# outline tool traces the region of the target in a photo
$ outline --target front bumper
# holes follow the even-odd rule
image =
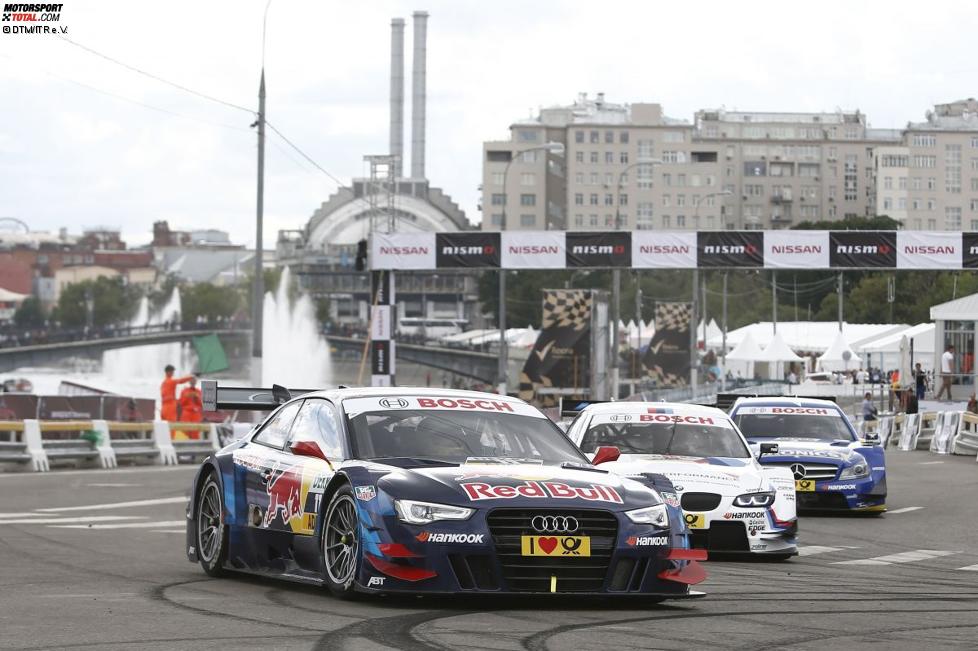
[[[797,554],[797,518],[785,521],[779,520],[771,507],[762,509],[732,507],[732,497],[724,497],[719,508],[706,512],[686,512],[686,520],[690,530],[692,547],[723,553],[747,553],[789,555]]]
[[[805,483],[796,481],[796,495],[799,510],[818,511],[848,511],[881,512],[886,510],[885,502],[887,493],[885,476],[872,476],[853,480],[818,480]]]
[[[604,511],[572,511],[581,521],[581,534],[589,536],[590,556],[523,556],[520,550],[520,536],[535,534],[523,524],[528,510],[496,509],[477,513],[467,522],[440,522],[427,525],[407,525],[391,517],[383,517],[383,525],[364,537],[363,556],[356,589],[363,592],[430,594],[546,594],[649,596],[659,598],[686,598],[701,596],[689,588],[706,578],[698,560],[706,559],[703,552],[688,549],[688,540],[677,513],[675,526],[665,531],[631,523],[623,514]],[[546,509],[547,514],[557,513],[560,509]]]

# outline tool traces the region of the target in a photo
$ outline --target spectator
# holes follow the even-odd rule
[[[919,404],[918,399],[914,390],[912,387],[908,387],[904,394],[904,410],[906,414],[916,414],[919,410]]]
[[[877,415],[878,411],[872,400],[872,395],[870,392],[866,392],[861,407],[862,416],[864,421],[873,421],[877,420]]]
[[[941,367],[940,369],[941,385],[935,399],[939,401],[946,391],[947,401],[952,400],[951,391],[951,387],[954,370],[954,353],[955,347],[949,343],[941,357]]]
[[[927,375],[923,370],[919,362],[915,364],[914,373],[913,373],[915,382],[916,394],[917,401],[925,399],[924,398],[927,386]]]
[[[967,404],[966,410],[971,413],[978,414],[978,399],[976,399],[976,394],[972,393],[969,400]]]
[[[787,381],[788,385],[794,385],[798,383],[798,377],[792,369],[787,376]]]

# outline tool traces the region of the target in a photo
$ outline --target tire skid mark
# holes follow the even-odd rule
[[[120,646],[125,649],[130,649],[137,645],[159,643],[163,644],[172,643],[190,643],[195,647],[208,642],[239,641],[259,641],[266,640],[273,641],[309,638],[314,639],[320,637],[315,633],[308,633],[304,634],[251,636],[253,635],[176,637],[172,638],[146,638],[142,637],[130,640],[104,641],[89,643],[62,644],[25,647],[13,647],[19,651],[44,651],[62,649],[72,649],[103,648]]]
[[[375,643],[406,651],[443,651],[454,648],[439,643],[422,640],[413,632],[416,627],[442,619],[477,614],[481,611],[453,611],[447,613],[443,610],[429,610],[422,612],[367,620],[355,623],[323,635],[314,648],[318,650],[329,650],[340,648],[342,644],[361,638],[365,638]]]
[[[853,613],[841,612],[837,609],[829,610],[788,610],[779,609],[762,612],[750,611],[691,612],[665,614],[661,616],[647,616],[602,622],[563,625],[524,638],[523,645],[527,651],[546,651],[548,640],[560,634],[592,628],[600,628],[611,625],[662,620],[669,622],[680,619],[704,619],[720,617],[733,618],[741,616],[777,616],[782,617],[786,615],[848,615]],[[889,609],[886,614],[902,613],[925,614],[944,614],[949,612],[945,609],[915,609]],[[763,648],[768,649],[784,648],[785,642],[779,642]],[[954,614],[969,613],[978,614],[978,609],[953,611]],[[977,623],[960,627],[978,626]],[[752,647],[757,651],[763,647]],[[812,639],[821,639],[821,635]]]
[[[978,628],[978,621],[968,624],[950,624],[938,626],[910,626],[898,628],[887,628],[856,631],[844,634],[826,636],[824,633],[805,637],[792,638],[775,643],[767,643],[762,646],[753,647],[753,651],[765,651],[779,649],[798,644],[815,641],[825,641],[842,639],[847,637],[878,636],[884,637],[891,634],[920,631],[972,628]],[[922,613],[934,613],[938,611],[918,611]],[[960,612],[952,611],[948,614]]]
[[[207,609],[202,607],[197,607],[177,601],[167,596],[166,591],[172,588],[183,587],[195,584],[213,581],[213,579],[206,578],[159,585],[152,590],[150,596],[152,600],[164,603],[176,608],[200,615],[230,619],[237,621],[264,626],[273,626],[293,630],[298,629],[321,635],[322,629],[309,627],[298,624],[283,623]]]

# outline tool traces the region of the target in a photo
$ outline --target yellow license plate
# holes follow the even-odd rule
[[[795,480],[795,487],[796,491],[801,492],[814,492],[816,489],[816,482],[813,480],[801,479],[803,480]]]
[[[590,537],[586,536],[533,536],[525,535],[521,538],[522,556],[544,556],[565,557],[569,556],[584,557],[590,557]]]
[[[688,528],[693,529],[703,529],[706,525],[705,514],[684,512],[684,519]]]

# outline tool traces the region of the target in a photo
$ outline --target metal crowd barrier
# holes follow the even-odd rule
[[[172,423],[160,420],[149,422],[124,422],[100,420],[58,421],[44,421],[29,419],[21,421],[0,421],[0,466],[11,465],[23,467],[30,463],[30,469],[37,472],[48,472],[52,465],[73,464],[78,466],[110,468],[117,467],[119,460],[163,465],[175,465],[181,461],[196,462],[222,447],[216,424],[210,423]],[[173,440],[173,432],[197,432],[197,439]],[[56,433],[67,436],[45,438],[43,433]]]

